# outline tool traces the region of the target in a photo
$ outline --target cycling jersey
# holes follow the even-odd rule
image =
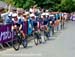
[[[33,21],[33,26],[36,27],[37,25],[37,21]]]
[[[59,19],[59,15],[57,14],[55,14],[55,20],[58,20]]]
[[[44,25],[47,25],[48,23],[48,19],[45,19],[44,21]]]
[[[54,24],[56,20],[55,21],[55,16],[54,15],[50,15],[50,19],[52,22],[52,24]]]
[[[34,30],[37,30],[37,22],[39,22],[35,19],[33,20],[32,21],[32,22]]]

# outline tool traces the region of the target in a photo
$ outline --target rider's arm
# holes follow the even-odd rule
[[[12,25],[12,31],[18,27],[16,25]]]

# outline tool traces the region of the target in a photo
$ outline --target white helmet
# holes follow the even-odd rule
[[[42,13],[41,16],[47,15],[46,14],[46,13]]]
[[[35,17],[35,15],[34,14],[30,14],[30,17]]]
[[[46,13],[46,16],[50,15],[48,14],[50,13]]]
[[[16,17],[17,15],[18,14],[14,13],[13,12],[12,17]]]

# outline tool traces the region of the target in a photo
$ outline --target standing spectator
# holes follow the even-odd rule
[[[3,22],[3,19],[1,17],[2,12],[3,14],[4,8],[0,7],[0,24],[4,23]]]

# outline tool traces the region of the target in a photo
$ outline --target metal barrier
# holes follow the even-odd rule
[[[4,43],[6,43],[8,46],[7,42],[11,40],[12,39],[11,26],[12,25],[0,25],[0,43],[2,48],[5,48],[1,45]]]
[[[11,47],[9,43],[7,43],[13,41],[11,40],[15,38],[11,37],[14,35],[12,35],[11,26],[13,25],[8,25],[10,24],[6,25],[0,25],[0,45],[2,48],[2,49],[6,48],[1,44],[5,44],[4,43],[8,45],[8,47]],[[28,25],[27,27],[27,22],[24,22],[24,30],[23,28],[24,33],[27,33],[28,29],[27,31]]]

